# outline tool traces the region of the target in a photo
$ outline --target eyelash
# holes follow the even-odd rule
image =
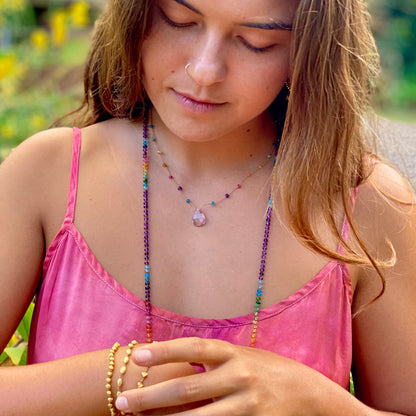
[[[165,23],[166,23],[170,26],[176,29],[180,29],[189,27],[194,25],[194,23],[177,23],[168,18],[161,8],[159,8],[160,14]]]
[[[163,21],[171,27],[175,29],[182,29],[190,27],[194,25],[194,23],[177,23],[168,18],[161,8],[159,8],[160,14],[162,18]],[[263,47],[255,47],[249,43],[242,37],[239,36],[238,38],[243,45],[249,50],[255,53],[264,53],[270,50],[275,46],[274,44],[269,46]]]
[[[275,44],[270,45],[265,47],[255,47],[246,41],[243,37],[239,37],[239,39],[244,46],[251,51],[255,53],[263,53],[267,52],[272,49],[275,45]]]

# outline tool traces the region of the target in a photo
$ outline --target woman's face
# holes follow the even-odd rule
[[[143,81],[145,89],[161,119],[172,133],[188,141],[209,141],[224,135],[258,127],[267,109],[288,78],[291,35],[290,30],[298,1],[291,0],[155,0],[152,28],[143,45]]]

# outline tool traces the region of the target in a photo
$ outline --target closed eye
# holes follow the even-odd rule
[[[243,45],[248,49],[256,53],[263,53],[269,51],[275,47],[277,45],[275,44],[270,45],[263,47],[256,47],[251,44],[245,39],[243,37],[239,36],[238,38]]]
[[[165,14],[163,10],[159,7],[159,12],[161,16],[163,21],[170,26],[174,28],[178,28],[178,29],[182,28],[186,28],[194,25],[196,23],[192,22],[182,23],[176,22],[172,20]]]

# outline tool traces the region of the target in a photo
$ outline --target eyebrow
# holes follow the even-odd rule
[[[262,29],[267,30],[284,30],[291,31],[292,29],[292,25],[281,21],[273,20],[271,22],[265,23],[244,22],[239,24],[241,26],[252,28]]]
[[[268,23],[252,22],[247,22],[239,23],[240,26],[259,29],[268,30],[281,30],[292,31],[292,25],[278,20],[272,20]],[[185,0],[173,0],[182,5],[192,11],[200,15],[203,15],[200,11],[190,4]]]
[[[200,15],[202,15],[202,13],[194,7],[188,3],[184,0],[173,0],[180,4],[186,7],[196,13]]]

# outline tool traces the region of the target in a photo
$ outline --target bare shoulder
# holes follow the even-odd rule
[[[68,128],[59,128],[42,131],[32,136],[23,141],[20,145],[13,149],[10,154],[1,165],[1,172],[8,171],[8,172],[18,168],[22,174],[29,173],[31,168],[38,168],[43,165],[45,169],[45,163],[62,162],[62,159],[71,148],[72,138],[72,129]]]
[[[28,138],[15,148],[0,166],[0,186],[4,195],[7,188],[9,195],[9,200],[13,200],[13,194],[17,201],[24,197],[26,202],[30,202],[32,214],[39,212],[40,216],[45,216],[45,209],[49,210],[51,205],[62,211],[66,202],[71,167],[73,139],[73,128],[56,128],[40,132]],[[105,122],[96,124],[82,129],[82,151],[86,157],[96,153],[102,148],[103,138],[117,123],[113,119]]]
[[[387,239],[392,239],[397,233],[400,228],[400,235],[404,236],[402,233],[404,229],[411,230],[415,226],[416,204],[415,192],[409,182],[398,172],[394,168],[383,162],[376,161],[371,175],[368,178],[358,189],[357,199],[354,216],[360,229],[366,241],[367,245],[380,253],[383,243]]]
[[[40,207],[39,202],[43,200],[47,191],[50,187],[50,182],[60,177],[60,172],[67,171],[70,163],[70,156],[72,145],[72,130],[67,128],[61,128],[48,130],[38,133],[22,142],[19,146],[14,149],[8,157],[0,166],[0,185],[3,194],[7,194],[9,202],[24,197],[25,201],[31,205],[31,212],[36,213]]]
[[[374,161],[374,167],[368,179],[359,187],[358,200],[357,202],[364,202],[365,204],[372,203],[380,204],[382,200],[386,202],[389,201],[404,204],[415,204],[415,195],[411,185],[395,168],[382,161]],[[380,199],[376,196],[386,197]]]
[[[377,259],[382,260],[397,257],[398,252],[413,244],[416,228],[416,200],[414,190],[404,177],[392,167],[383,162],[376,161],[371,174],[368,178],[358,189],[357,198],[354,215],[360,235],[372,255]]]

